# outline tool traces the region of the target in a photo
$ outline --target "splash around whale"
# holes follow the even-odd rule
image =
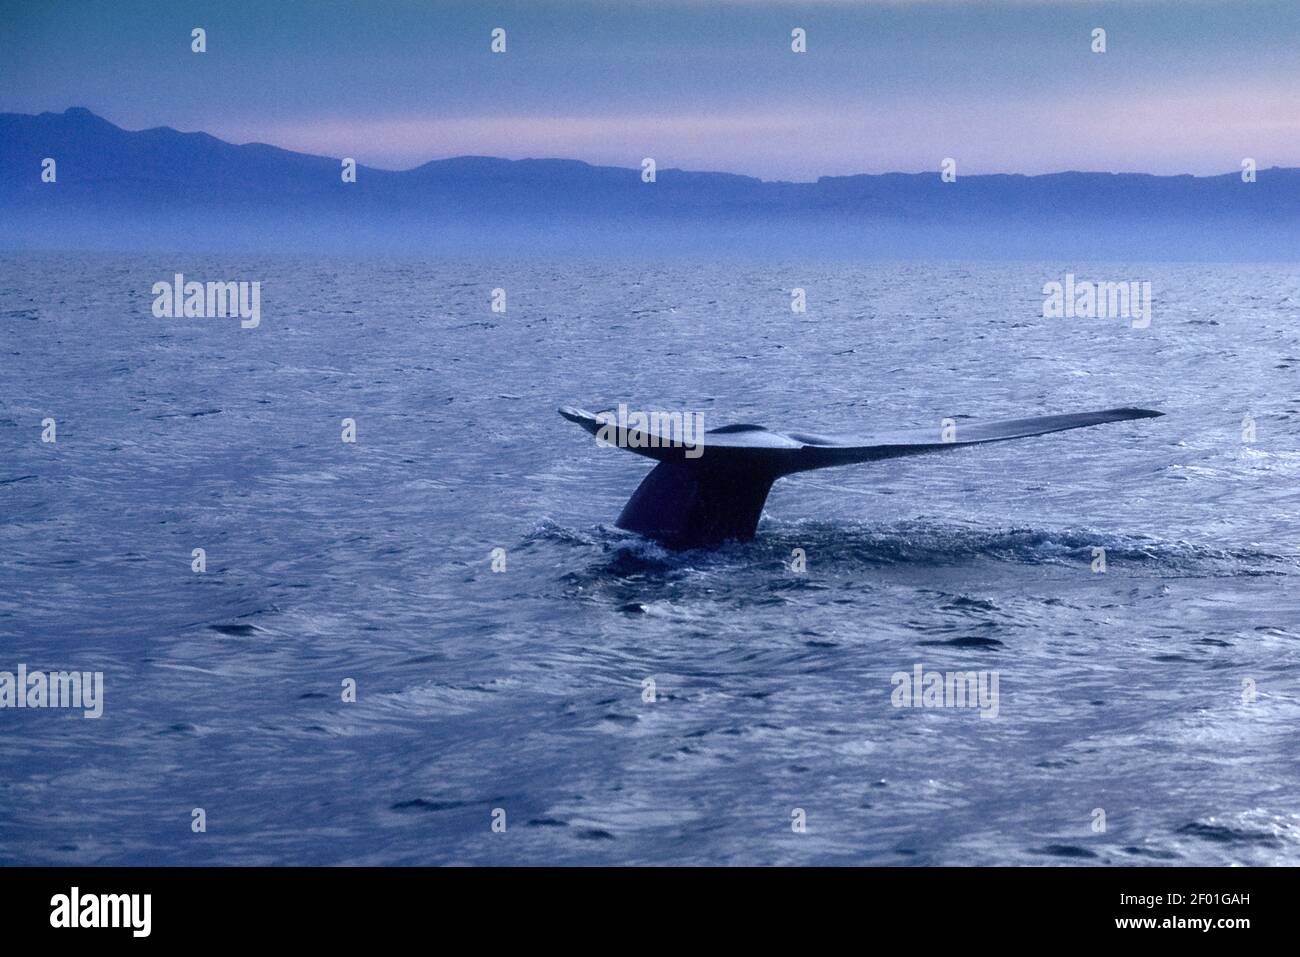
[[[963,447],[1030,437],[1107,423],[1159,417],[1160,411],[1128,407],[1088,412],[1006,419],[959,425],[946,418],[939,429],[862,436],[773,431],[759,425],[733,424],[706,431],[698,442],[688,446],[678,436],[657,434],[650,419],[635,420],[563,406],[558,413],[598,438],[598,445],[614,445],[656,460],[657,464],[636,489],[616,520],[617,527],[642,535],[671,548],[694,548],[753,538],[769,491],[777,478],[798,472],[950,450]]]

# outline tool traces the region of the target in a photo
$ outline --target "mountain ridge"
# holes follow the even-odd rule
[[[201,131],[184,132],[163,126],[129,132],[81,106],[60,113],[0,113],[0,205],[13,225],[0,241],[7,248],[46,248],[62,239],[72,247],[111,244],[113,220],[123,247],[182,241],[200,222],[213,249],[247,246],[249,238],[274,234],[279,245],[309,249],[341,231],[365,248],[608,248],[612,237],[624,249],[688,250],[733,243],[737,250],[761,251],[930,254],[957,242],[1000,257],[1069,249],[1100,255],[1150,255],[1154,258],[1300,258],[1300,168],[1261,168],[1253,184],[1233,172],[1206,176],[1072,171],[959,175],[955,183],[943,183],[938,172],[828,175],[811,182],[772,180],[725,172],[660,168],[653,183],[642,182],[640,169],[549,157],[517,159],[470,155],[431,160],[403,171],[357,165],[356,183],[341,181],[341,160],[261,143],[233,144]],[[56,159],[56,182],[41,181],[43,158]]]
[[[61,118],[87,122],[125,134],[169,133],[179,137],[202,137],[235,149],[264,148],[290,155],[339,163],[342,157],[300,151],[260,141],[236,143],[203,131],[183,131],[164,125],[132,130],[120,127],[85,107],[73,106],[61,112],[46,111],[36,114],[0,112],[0,123],[12,120],[57,119]],[[462,161],[488,161],[501,164],[539,163],[570,164],[596,170],[616,170],[640,174],[638,167],[610,166],[572,157],[533,156],[514,159],[483,154],[459,154],[454,156],[431,159],[405,169],[395,170],[358,164],[358,168],[377,174],[412,173],[431,166]],[[1030,179],[1071,176],[1094,177],[1145,177],[1164,180],[1186,179],[1190,180],[1239,179],[1239,171],[1206,174],[1180,173],[1163,174],[1132,170],[1102,171],[1067,169],[1039,173],[1003,172],[964,174],[962,178],[990,179],[996,177]],[[665,167],[662,171],[731,178],[767,185],[815,185],[825,181],[895,177],[936,177],[938,172],[922,171],[890,170],[878,173],[861,172],[840,174],[823,174],[811,181],[767,179],[749,174],[710,170],[689,170],[678,167]],[[1273,165],[1258,172],[1300,172],[1300,168]]]

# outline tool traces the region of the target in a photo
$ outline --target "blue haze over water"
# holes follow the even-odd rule
[[[49,710],[0,712],[0,864],[976,863],[1300,864],[1300,507],[1299,280],[1293,265],[1112,262],[873,262],[758,258],[568,259],[9,252],[0,261],[0,668],[104,670],[104,718]],[[594,442],[553,412],[562,403],[601,409],[625,400],[634,408],[700,410],[709,428],[731,422],[858,433],[963,420],[1141,404],[1167,416],[966,451],[793,476],[776,485],[756,541],[705,552],[669,552],[611,528],[647,463]],[[1042,319],[1042,285],[1068,273],[1097,280],[1151,280],[1156,300],[1149,330],[1115,319]],[[154,319],[149,287],[179,271],[191,278],[262,280],[262,322]],[[892,674],[924,667],[1000,673],[1000,714],[892,707]],[[809,313],[790,313],[791,287],[808,289]],[[508,312],[489,311],[490,289],[508,288]],[[40,443],[43,417],[58,419],[58,443]],[[341,418],[357,419],[357,444],[340,442]],[[207,574],[190,572],[192,548],[207,549]],[[208,833],[190,833],[192,808],[206,809]],[[793,548],[807,551],[807,575],[788,570]],[[489,551],[507,549],[507,572],[491,572]],[[1106,548],[1107,573],[1091,573],[1092,548]],[[507,810],[507,832],[490,832],[492,808]],[[807,834],[791,833],[794,807],[807,811]],[[357,681],[357,703],[340,701],[342,679]],[[1255,442],[1241,442],[1245,414],[1257,420]],[[644,678],[656,679],[658,701],[642,701]]]
[[[507,160],[480,156],[453,157],[398,172],[359,166],[353,183],[343,183],[340,159],[293,152],[262,144],[233,145],[204,133],[182,133],[168,127],[126,131],[83,108],[58,113],[0,114],[0,249],[171,250],[463,256],[557,255],[683,257],[712,256],[717,250],[768,258],[1008,259],[1242,261],[1280,262],[1300,259],[1300,169],[1261,164],[1250,183],[1235,166],[1210,177],[1064,172],[1035,176],[958,174],[955,182],[943,182],[937,171],[820,177],[816,182],[765,181],[748,176],[657,167],[654,183],[644,182],[640,168],[600,166],[564,159]],[[41,179],[45,159],[57,161],[57,181]]]

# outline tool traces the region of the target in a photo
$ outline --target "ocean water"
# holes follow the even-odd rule
[[[103,671],[103,718],[62,710],[0,710],[0,864],[1300,864],[1300,278],[1293,266],[1112,263],[819,263],[742,261],[424,260],[9,254],[0,271],[0,669]],[[605,407],[701,411],[706,421],[852,433],[1124,405],[1160,408],[1167,416],[962,451],[791,476],[775,486],[755,542],[672,553],[611,526],[649,463],[594,441],[554,413],[559,404]],[[1070,273],[1093,280],[1151,280],[1155,300],[1148,330],[1119,319],[1043,319],[1041,286]],[[243,330],[236,319],[154,319],[150,287],[179,271],[196,280],[261,280],[261,326]],[[894,707],[894,674],[923,669],[997,673],[998,709]],[[790,312],[793,286],[807,288],[808,313]],[[494,287],[508,291],[505,314],[488,309]],[[357,442],[341,442],[341,419],[356,420]],[[45,417],[57,420],[57,442],[40,441]],[[207,572],[190,570],[197,547],[206,550]]]

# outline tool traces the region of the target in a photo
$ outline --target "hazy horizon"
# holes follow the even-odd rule
[[[632,167],[650,155],[661,167],[728,172],[774,181],[810,182],[821,176],[932,170],[952,156],[963,174],[1091,171],[1207,175],[1235,171],[1246,156],[1263,168],[1300,166],[1300,69],[1296,69],[1300,5],[1278,0],[1098,3],[1045,0],[979,4],[938,0],[875,2],[637,2],[610,8],[579,0],[506,1],[484,10],[402,0],[381,6],[284,4],[270,10],[251,3],[87,6],[63,2],[0,14],[0,112],[40,113],[79,104],[127,130],[164,126],[325,156],[351,156],[373,169],[406,170],[435,159],[466,155],[577,159],[594,165]],[[1089,34],[1096,26],[1107,30],[1107,52],[1092,53]],[[490,33],[497,26],[507,30],[506,53],[490,52]],[[807,30],[807,53],[792,53],[790,31]],[[207,52],[190,51],[193,27],[206,29]]]
[[[81,104],[70,104],[62,110],[47,110],[34,114],[0,110],[0,115],[38,116],[42,114],[61,115],[71,111],[84,110],[127,132],[145,132],[155,129],[169,129],[182,134],[197,133],[207,134],[232,146],[268,146],[302,155],[333,160],[341,159],[343,154],[329,154],[297,149],[278,143],[255,140],[243,141],[226,139],[202,128],[182,129],[156,124],[134,127],[126,126]],[[582,156],[560,155],[541,155],[512,157],[482,153],[457,153],[444,156],[432,156],[408,166],[386,166],[369,163],[360,164],[366,167],[387,172],[408,172],[433,162],[460,159],[496,159],[510,161],[555,161],[583,163],[595,167],[613,168],[636,171],[639,163],[600,163]],[[996,175],[1033,177],[1078,173],[1124,175],[1147,175],[1159,177],[1188,176],[1201,179],[1240,174],[1240,166],[1223,170],[1200,173],[1156,173],[1141,169],[1085,169],[1076,167],[1046,170],[1032,173],[1010,170],[987,173],[966,173],[967,177]],[[936,169],[889,169],[871,172],[863,171],[819,175],[807,180],[770,179],[730,170],[677,167],[684,172],[717,173],[752,177],[766,183],[815,183],[820,177],[867,175],[917,175],[935,173]],[[1258,167],[1263,170],[1300,168],[1298,163],[1294,166],[1279,164]]]

